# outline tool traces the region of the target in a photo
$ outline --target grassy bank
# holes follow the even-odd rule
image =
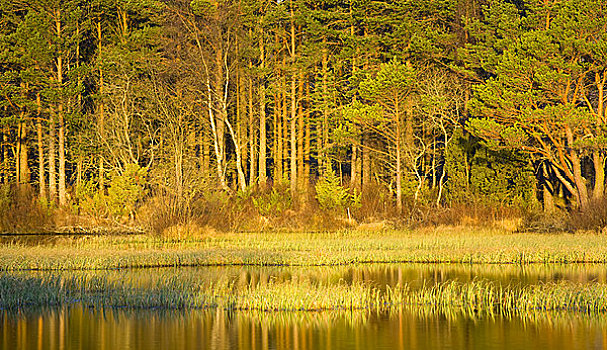
[[[161,239],[143,235],[86,237],[72,238],[66,237],[35,246],[13,243],[0,246],[0,270],[8,271],[21,270],[74,270],[180,266],[263,265],[308,266],[378,262],[455,263],[490,263],[513,264],[548,263],[607,263],[607,235],[586,233],[549,235],[528,233],[509,233],[496,229],[441,228],[410,231],[349,231],[326,233],[207,233],[185,239]]]

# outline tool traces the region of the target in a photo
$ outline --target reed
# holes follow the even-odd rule
[[[226,310],[254,310],[268,312],[291,311],[362,310],[391,311],[400,309],[427,310],[434,313],[476,315],[497,315],[509,317],[529,317],[538,313],[555,312],[570,312],[592,315],[601,315],[607,313],[607,285],[600,283],[577,283],[565,282],[518,286],[511,285],[505,286],[485,280],[480,280],[464,283],[454,281],[429,285],[414,289],[407,285],[379,288],[363,283],[344,283],[327,284],[297,279],[286,281],[252,284],[240,288],[226,279],[205,283],[193,279],[171,278],[162,278],[150,284],[138,281],[116,280],[93,276],[65,277],[55,276],[37,277],[6,274],[0,274],[0,308],[11,309],[79,304],[91,307],[186,309],[215,308]]]

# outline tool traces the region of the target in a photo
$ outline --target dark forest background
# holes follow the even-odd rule
[[[303,1],[202,0],[184,1],[126,0],[7,0],[0,4],[0,225],[4,232],[81,225],[137,226],[158,234],[178,225],[210,226],[217,229],[252,230],[282,227],[290,229],[331,229],[384,220],[399,224],[461,224],[522,217],[528,229],[601,229],[607,222],[605,194],[607,45],[607,5],[601,0],[395,0]]]

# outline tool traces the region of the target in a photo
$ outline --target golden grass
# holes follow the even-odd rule
[[[393,311],[401,309],[420,310],[443,314],[484,315],[532,318],[534,314],[550,312],[571,312],[590,315],[607,314],[607,284],[559,282],[523,286],[499,284],[484,280],[463,283],[453,281],[413,288],[406,284],[380,288],[364,283],[350,283],[341,282],[330,284],[318,283],[307,279],[253,284],[239,288],[226,279],[209,282],[178,278],[159,279],[151,284],[143,284],[138,281],[111,279],[93,275],[67,277],[52,276],[40,277],[2,273],[0,277],[0,309],[17,309],[80,304],[90,307],[189,309],[212,308],[226,310],[254,310],[267,312],[290,311],[360,310]]]
[[[185,239],[161,239],[143,235],[121,236],[107,236],[72,238],[66,237],[47,244],[32,247],[19,244],[0,245],[0,270],[8,271],[21,270],[77,270],[177,266],[270,265],[298,266],[343,265],[361,263],[413,262],[417,263],[516,264],[547,263],[607,263],[607,236],[589,233],[551,235],[527,233],[510,233],[497,229],[440,228],[411,231],[346,231],[319,233],[210,233],[201,237]]]

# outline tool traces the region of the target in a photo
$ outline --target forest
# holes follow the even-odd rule
[[[457,224],[522,216],[533,229],[607,228],[607,202],[605,198],[607,143],[607,4],[599,0],[159,0],[10,0],[0,3],[0,230],[25,231],[44,227],[117,225],[161,233],[182,224],[226,230],[295,229],[328,229],[381,221],[408,225]]]

